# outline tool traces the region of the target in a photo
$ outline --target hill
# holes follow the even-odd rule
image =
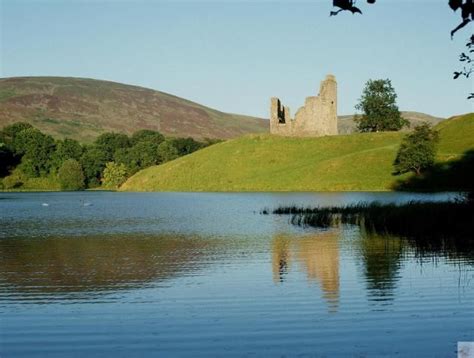
[[[424,122],[428,123],[433,126],[434,126],[445,120],[444,118],[437,117],[429,115],[424,113],[409,111],[402,111],[401,114],[403,118],[407,119],[410,123],[410,129]],[[356,124],[354,120],[354,115],[344,115],[338,117],[338,128],[339,134],[351,134],[357,132]]]
[[[396,178],[392,176],[392,163],[401,140],[404,134],[399,132],[386,132],[384,133],[366,133],[316,138],[289,138],[266,135],[251,135],[215,145],[163,165],[148,168],[134,175],[122,186],[121,190],[144,191],[315,191],[390,190]],[[455,159],[468,150],[474,148],[474,113],[450,119],[436,126],[440,131],[439,160]]]
[[[139,129],[150,129],[159,131],[168,136],[229,139],[250,133],[268,132],[268,121],[263,119],[221,112],[169,94],[145,88],[100,80],[59,77],[21,77],[0,79],[0,127],[19,121],[26,121],[44,132],[59,138],[68,137],[84,142],[90,142],[103,132],[118,132],[130,134]]]

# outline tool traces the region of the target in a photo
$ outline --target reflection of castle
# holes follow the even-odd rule
[[[275,283],[283,282],[293,259],[297,262],[299,267],[305,270],[309,281],[318,282],[323,292],[323,296],[329,304],[329,311],[337,311],[339,300],[339,255],[338,232],[328,232],[309,237],[295,238],[280,236],[276,236],[273,241],[272,250],[272,255],[273,277]]]

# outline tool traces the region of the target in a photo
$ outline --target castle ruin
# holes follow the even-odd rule
[[[321,82],[319,95],[306,98],[305,105],[296,112],[294,119],[291,118],[289,107],[283,106],[280,100],[274,97],[271,100],[270,133],[278,135],[296,137],[315,137],[338,134],[337,111],[337,83],[334,75],[327,75],[325,80]]]

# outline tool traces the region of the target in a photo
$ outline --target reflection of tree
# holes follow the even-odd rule
[[[200,238],[167,236],[141,237],[116,236],[112,237],[48,238],[41,239],[32,238],[0,240],[0,279],[9,287],[20,291],[40,294],[53,292],[58,295],[76,292],[82,292],[114,290],[140,286],[150,282],[171,278],[185,271],[196,269],[210,248],[210,243]]]
[[[365,267],[365,272],[370,298],[379,301],[391,301],[393,298],[393,292],[396,286],[397,281],[399,277],[400,262],[404,247],[404,241],[396,237],[386,237],[374,234],[375,235],[364,235],[359,242],[359,248]]]
[[[286,274],[288,273],[290,262],[290,241],[288,237],[278,236],[273,239],[272,245],[272,264],[273,280],[275,283],[284,282]]]
[[[283,236],[276,236],[273,241],[272,249],[273,261],[273,273],[275,282],[282,282],[286,273],[290,267],[291,257],[306,272],[308,280],[319,283],[320,287],[323,292],[323,296],[330,306],[330,311],[336,311],[338,306],[339,298],[339,232],[332,231],[309,237],[292,238]]]

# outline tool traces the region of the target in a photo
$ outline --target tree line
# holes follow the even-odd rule
[[[28,123],[18,122],[4,127],[0,134],[0,171],[1,185],[3,189],[21,189],[30,179],[39,178],[44,178],[57,185],[64,190],[78,190],[97,187],[116,188],[122,184],[126,179],[140,170],[153,165],[158,165],[188,154],[218,142],[218,140],[197,141],[192,138],[168,138],[156,131],[150,130],[140,130],[129,136],[119,133],[110,132],[101,134],[92,144],[82,144],[75,140],[68,138],[60,140],[56,140],[51,136],[42,132]]]

